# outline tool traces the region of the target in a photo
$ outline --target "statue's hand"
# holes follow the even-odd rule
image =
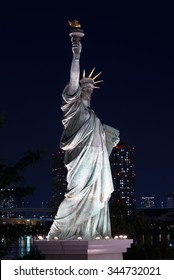
[[[80,55],[82,47],[81,43],[79,39],[80,38],[75,38],[75,37],[71,39],[72,45],[72,51],[75,58],[76,59],[80,58]]]

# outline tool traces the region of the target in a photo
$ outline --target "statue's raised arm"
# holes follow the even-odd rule
[[[81,26],[80,23],[76,20],[72,21],[69,21],[69,25],[73,28],[70,33],[72,46],[72,51],[73,55],[72,60],[70,72],[69,91],[69,95],[73,95],[77,90],[79,86],[80,70],[80,56],[82,47],[81,42],[81,37],[85,36],[84,35],[83,30],[80,29]]]

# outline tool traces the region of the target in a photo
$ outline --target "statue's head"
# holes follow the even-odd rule
[[[86,99],[90,98],[90,97],[92,93],[94,88],[100,88],[96,86],[94,85],[98,83],[103,81],[101,80],[99,81],[95,81],[95,80],[101,73],[102,72],[98,73],[95,77],[92,77],[93,71],[94,73],[95,68],[94,67],[88,77],[85,76],[85,69],[83,72],[83,77],[80,81],[82,97]]]

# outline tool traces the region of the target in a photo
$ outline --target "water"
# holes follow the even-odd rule
[[[14,243],[12,245],[11,249],[9,253],[5,258],[6,259],[14,259],[21,258],[30,253],[30,252],[33,247],[33,245],[34,241],[33,236],[29,235],[25,236],[18,237],[20,238]]]

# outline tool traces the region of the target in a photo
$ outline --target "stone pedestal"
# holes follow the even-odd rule
[[[47,260],[123,260],[123,253],[127,251],[127,248],[130,248],[133,241],[132,239],[110,239],[108,240],[91,240],[87,241],[79,240],[74,240],[70,241],[62,240],[49,241],[45,240],[35,240],[35,244],[38,250],[44,255]]]

